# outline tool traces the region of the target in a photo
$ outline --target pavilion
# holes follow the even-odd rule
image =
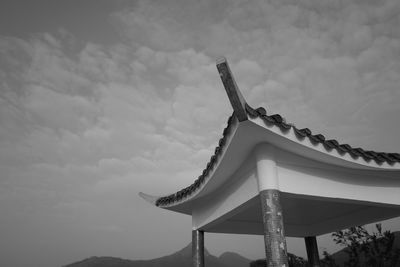
[[[326,140],[323,135],[313,133],[307,128],[301,128],[286,122],[284,118],[278,114],[268,116],[264,108],[254,109],[247,104],[236,84],[226,59],[217,60],[217,68],[234,111],[230,117],[213,155],[202,173],[192,184],[173,194],[157,198],[140,192],[141,197],[158,207],[192,216],[193,267],[204,267],[204,232],[248,234],[264,235],[267,266],[288,266],[285,236],[294,237],[304,237],[309,263],[313,266],[319,266],[319,260],[316,236],[353,226],[366,224],[400,216],[400,154],[369,151],[359,148],[354,148],[347,144],[341,144],[335,140]]]

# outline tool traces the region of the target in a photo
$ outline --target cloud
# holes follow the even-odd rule
[[[8,69],[1,68],[6,87],[2,87],[2,106],[1,139],[2,199],[1,207],[5,212],[9,222],[15,221],[22,222],[21,227],[27,230],[37,228],[37,233],[44,232],[39,222],[45,217],[47,227],[60,226],[59,232],[67,232],[76,227],[83,229],[115,229],[125,232],[131,230],[118,218],[124,214],[138,225],[145,224],[128,214],[133,207],[142,210],[146,204],[138,199],[137,192],[144,190],[161,195],[188,185],[207,161],[230,111],[227,103],[220,104],[219,97],[224,97],[224,92],[215,88],[219,80],[213,61],[202,53],[191,49],[174,52],[156,51],[145,46],[137,49],[121,44],[109,47],[88,43],[81,50],[71,54],[61,37],[43,33],[30,40],[2,38],[4,46],[24,56]],[[153,187],[166,179],[171,183],[167,186]],[[3,54],[8,61],[16,60],[9,54]],[[12,223],[7,223],[6,228],[13,234]],[[205,147],[209,153],[196,153]],[[17,72],[19,76],[13,80],[12,72]],[[38,238],[35,233],[30,233],[30,238]],[[14,92],[17,80],[19,92]],[[139,249],[138,255],[148,255]],[[211,131],[212,136],[205,135],[206,131]],[[12,241],[16,244],[21,241],[17,238]],[[225,112],[220,112],[221,106],[226,108]],[[113,211],[117,205],[119,214]]]
[[[133,8],[127,9],[114,13],[112,17],[113,23],[117,25],[123,36],[135,47],[147,46],[158,51],[179,51],[189,47],[199,48],[204,46],[206,41],[202,35],[205,29],[216,21],[220,21],[221,12],[224,12],[225,1],[214,2],[212,1],[192,1],[188,2],[179,0],[167,3],[163,1],[154,1],[150,4],[144,1],[139,1]]]
[[[28,38],[0,37],[0,126],[1,209],[6,212],[7,229],[12,229],[13,220],[19,222],[28,233],[33,224],[38,233],[45,233],[45,227],[62,225],[62,232],[77,231],[74,239],[82,235],[100,242],[99,232],[114,233],[124,245],[134,246],[133,241],[127,241],[126,236],[138,234],[132,225],[139,227],[149,222],[133,215],[136,209],[153,218],[161,216],[175,221],[176,225],[191,225],[188,218],[176,223],[174,215],[150,209],[135,196],[138,191],[160,194],[170,193],[190,184],[199,175],[209,159],[232,111],[215,67],[214,57],[222,55],[227,57],[237,82],[250,105],[266,107],[268,114],[281,113],[289,122],[350,144],[368,149],[396,151],[398,134],[400,51],[399,1],[372,2],[303,1],[232,1],[140,1],[129,7],[122,6],[109,17],[121,35],[121,39],[105,44],[76,40],[75,35],[64,30],[57,33],[38,33]],[[130,257],[148,257],[151,252],[143,250],[155,245],[145,240],[142,248],[136,246],[137,252],[123,251]],[[151,220],[152,229],[158,229],[156,220]],[[48,219],[48,224],[40,225],[41,217]],[[92,224],[96,232],[90,232]]]

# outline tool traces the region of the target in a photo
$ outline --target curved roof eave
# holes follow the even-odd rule
[[[224,129],[222,137],[220,139],[216,148],[215,147],[214,153],[211,157],[205,168],[199,177],[190,185],[172,194],[164,196],[159,197],[150,195],[140,192],[139,195],[141,197],[152,204],[163,208],[167,208],[172,207],[187,201],[191,199],[195,198],[202,189],[209,181],[224,155],[227,147],[228,147],[233,135],[235,132],[239,123],[234,113],[228,118],[227,125]]]
[[[370,150],[365,150],[361,148],[354,148],[348,144],[342,144],[334,139],[326,140],[325,136],[321,134],[313,134],[311,130],[307,128],[298,129],[295,125],[287,123],[283,117],[280,114],[268,115],[263,107],[255,109],[246,104],[246,110],[251,120],[255,121],[260,120],[265,127],[288,140],[293,141],[305,147],[324,154],[333,158],[339,159],[343,162],[348,161],[348,166],[352,166],[349,164],[355,164],[355,168],[363,166],[368,168],[388,170],[400,170],[400,153],[394,153],[378,152]],[[343,164],[334,164],[338,166]]]
[[[347,144],[341,144],[335,140],[326,140],[322,134],[314,134],[307,128],[300,129],[292,124],[286,123],[283,117],[279,114],[271,115],[267,115],[264,108],[260,108],[254,109],[246,104],[245,108],[250,120],[256,123],[255,120],[261,120],[266,128],[270,131],[274,129],[274,133],[279,135],[285,141],[293,141],[302,146],[316,153],[322,153],[334,160],[339,159],[344,162],[361,166],[371,169],[384,170],[400,170],[400,153],[392,153],[378,152],[367,150],[360,148],[354,148]],[[189,186],[170,195],[158,197],[142,193],[139,194],[141,197],[152,204],[162,208],[171,209],[179,209],[178,206],[196,198],[210,180],[214,171],[217,167],[224,156],[224,153],[231,140],[233,134],[240,123],[233,113],[229,118],[227,125],[213,155],[200,176]],[[289,132],[291,132],[291,137],[287,137]]]
[[[253,125],[258,125],[268,130],[259,141],[262,142],[270,142],[284,149],[320,161],[344,167],[373,170],[396,171],[400,171],[400,153],[393,153],[377,152],[360,148],[354,148],[347,144],[341,144],[335,139],[328,140],[321,134],[313,134],[309,128],[298,128],[292,124],[286,123],[285,119],[279,114],[267,115],[264,108],[260,108],[254,109],[247,104],[238,87],[234,79],[226,58],[221,58],[217,60],[217,68],[231,104],[233,108],[234,112],[230,117],[227,125],[213,155],[200,176],[189,186],[173,194],[161,197],[152,196],[142,193],[138,194],[143,198],[154,205],[164,208],[189,213],[188,202],[196,198],[205,187],[212,179],[214,173],[224,157],[227,149],[234,135],[240,124],[244,125],[251,120]],[[252,140],[247,145],[255,145],[256,140]]]

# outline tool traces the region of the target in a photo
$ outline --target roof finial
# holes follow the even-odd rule
[[[223,63],[227,62],[227,59],[223,56],[221,56],[216,59],[216,63],[217,65]]]
[[[248,119],[245,107],[246,102],[239,89],[235,81],[227,61],[225,57],[219,57],[216,61],[216,65],[220,75],[222,81],[235,114],[239,121],[244,121]]]

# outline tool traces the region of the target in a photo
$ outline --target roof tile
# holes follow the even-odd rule
[[[324,142],[324,143],[327,147],[331,149],[333,148],[337,148],[339,145],[338,141],[334,139],[330,139],[332,140],[328,140]]]
[[[350,145],[346,144],[340,144],[338,148],[343,152],[349,152],[353,149],[352,148]]]
[[[321,134],[318,134],[314,135],[309,135],[310,140],[312,140],[314,142],[319,143],[323,143],[325,141],[325,137]]]

